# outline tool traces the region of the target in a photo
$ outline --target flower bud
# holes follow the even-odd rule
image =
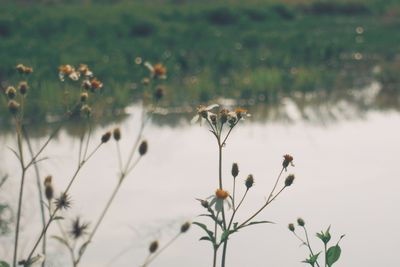
[[[143,140],[139,147],[139,152],[140,156],[142,156],[146,154],[148,149],[148,146],[147,141],[144,140],[144,142]]]
[[[152,253],[156,252],[156,251],[158,248],[159,244],[157,240],[152,242],[151,243],[149,247],[149,252]]]
[[[10,100],[8,103],[8,108],[9,110],[12,114],[16,114],[18,112],[20,105],[19,103],[13,100]]]
[[[25,95],[27,92],[29,88],[28,84],[26,83],[28,82],[23,81],[21,82],[20,82],[18,87],[19,91],[22,94],[20,95]]]
[[[181,226],[180,231],[182,233],[183,233],[187,232],[190,227],[191,223],[190,222],[186,222]]]
[[[211,114],[210,117],[211,123],[214,125],[218,124],[217,123],[217,116],[215,114]]]
[[[293,232],[295,231],[295,227],[293,223],[291,223],[288,225],[288,229]]]
[[[298,225],[302,227],[306,224],[305,223],[303,219],[302,218],[298,218],[297,221]]]
[[[296,177],[292,174],[288,176],[285,180],[285,186],[287,187],[291,186],[295,178]]]
[[[6,89],[6,91],[5,92],[7,96],[9,99],[13,99],[16,95],[16,89],[14,87],[10,86]]]
[[[291,155],[287,154],[283,156],[284,158],[284,160],[282,164],[283,168],[285,168],[286,171],[286,169],[289,165],[290,163],[292,167],[293,165],[294,167],[293,162],[293,157]]]
[[[119,128],[115,128],[113,131],[113,136],[114,140],[119,141],[121,138],[121,132]]]
[[[245,185],[247,189],[249,189],[253,186],[254,182],[254,179],[252,174],[249,174],[245,181]]]
[[[209,208],[209,202],[206,200],[201,200],[201,205],[205,208]]]
[[[237,163],[233,163],[232,166],[231,173],[234,178],[236,178],[239,173],[238,163],[237,165]]]
[[[102,135],[101,140],[102,143],[107,143],[109,140],[111,136],[111,132],[106,132],[106,133]]]

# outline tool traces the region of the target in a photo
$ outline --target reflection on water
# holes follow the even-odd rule
[[[301,112],[297,100],[285,100],[286,118],[294,123],[283,123],[268,119],[255,108],[255,119],[251,118],[235,130],[225,149],[224,164],[225,179],[230,179],[229,170],[232,162],[238,162],[241,172],[238,179],[243,180],[250,172],[255,176],[256,185],[238,218],[244,219],[262,203],[280,168],[282,154],[289,153],[294,154],[296,167],[290,170],[296,174],[295,184],[258,218],[275,221],[275,225],[259,226],[243,231],[231,239],[228,265],[233,267],[254,266],[301,266],[306,252],[287,230],[287,224],[302,215],[311,231],[315,232],[332,224],[332,233],[338,236],[345,232],[346,238],[342,241],[343,257],[337,266],[364,266],[368,267],[385,266],[396,266],[397,241],[400,237],[397,228],[400,222],[400,215],[395,211],[400,200],[398,192],[400,186],[397,167],[400,130],[400,115],[396,112],[382,112],[371,109],[360,113],[363,119],[358,119],[358,115],[349,120],[341,120],[323,125],[309,123],[301,119],[306,112]],[[195,216],[203,211],[195,199],[210,196],[217,186],[217,151],[212,137],[204,127],[181,122],[178,127],[170,127],[154,121],[146,130],[145,137],[149,143],[149,152],[132,175],[125,182],[98,234],[82,262],[82,266],[92,267],[105,266],[113,259],[111,266],[138,266],[146,256],[148,243],[156,238],[165,243],[185,220],[203,220]],[[85,221],[93,221],[98,217],[102,207],[116,182],[117,162],[115,146],[109,142],[86,166],[72,189],[73,208],[63,214],[67,218],[64,223],[69,227],[70,220],[78,215]],[[79,145],[78,139],[64,129],[46,151],[47,160],[41,163],[41,177],[53,174],[56,191],[64,188],[75,167]],[[189,233],[181,238],[155,262],[153,266],[211,266],[211,249],[208,243],[199,242],[200,230],[193,227]],[[34,173],[29,173],[24,209],[21,252],[26,254],[35,239],[40,226],[37,206]],[[5,134],[0,136],[1,156],[1,174],[8,173],[10,177],[1,190],[0,200],[15,206],[15,194],[18,183],[18,168],[12,153],[6,148],[15,144],[14,136]],[[138,131],[140,107],[133,107],[128,110],[132,114],[122,121],[121,128],[123,136],[121,146],[123,155],[128,155],[130,142]],[[51,247],[47,260],[55,266],[68,266],[61,263],[68,261],[64,248],[53,240],[49,240]],[[12,236],[1,236],[0,258],[10,259],[12,252]],[[94,137],[97,141],[105,131],[115,126],[117,122],[106,125],[98,125],[94,133]],[[367,93],[376,98],[380,91],[371,87]],[[312,107],[316,114],[336,114]],[[39,137],[33,142],[36,149],[45,137]],[[52,227],[52,235],[58,228]],[[352,99],[360,97],[355,94]]]

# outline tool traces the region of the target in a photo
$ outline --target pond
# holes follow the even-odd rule
[[[257,220],[268,220],[276,223],[250,227],[233,236],[229,246],[227,265],[231,267],[256,266],[305,266],[301,262],[309,254],[288,230],[287,225],[302,216],[311,233],[326,229],[330,225],[334,241],[346,233],[342,242],[342,259],[334,266],[396,267],[400,218],[397,211],[400,200],[400,186],[398,164],[400,145],[400,114],[393,110],[371,110],[340,114],[334,119],[305,120],[289,99],[286,104],[290,120],[264,120],[256,113],[235,128],[224,149],[223,172],[225,184],[231,184],[230,168],[233,162],[239,163],[238,192],[244,193],[243,181],[249,173],[254,175],[255,184],[238,215],[239,220],[245,219],[263,204],[281,168],[282,156],[288,153],[294,156],[295,166],[287,171],[296,175],[295,183],[258,216]],[[125,181],[111,208],[82,261],[82,266],[139,266],[147,255],[148,244],[156,239],[165,244],[177,232],[181,224],[187,220],[207,222],[207,219],[196,217],[204,211],[195,198],[205,198],[213,194],[218,185],[218,155],[215,141],[205,126],[192,125],[182,118],[172,125],[156,123],[160,118],[147,125],[144,135],[149,144],[149,151],[134,171]],[[72,208],[63,213],[65,229],[70,229],[71,220],[78,215],[85,222],[96,221],[117,181],[118,161],[115,144],[111,142],[103,146],[85,166],[71,189]],[[80,140],[62,130],[43,154],[49,159],[40,162],[41,177],[52,174],[56,193],[66,186],[76,167]],[[195,225],[181,237],[155,261],[152,266],[211,266],[212,248],[208,242],[197,240],[204,234]],[[34,172],[29,171],[23,213],[20,255],[27,255],[41,228]],[[19,168],[15,157],[8,147],[16,147],[15,136],[9,132],[0,135],[1,173],[10,176],[1,189],[0,200],[15,207],[19,178]],[[140,106],[134,105],[128,109],[130,115],[120,124],[100,126],[93,132],[94,140],[99,140],[103,133],[119,125],[123,137],[120,142],[122,155],[126,158],[140,126]],[[49,239],[48,266],[70,266],[67,250],[54,239]],[[0,258],[12,259],[13,235],[0,236]],[[45,136],[33,139],[33,147],[38,148],[45,140]],[[311,243],[316,251],[323,248],[313,235]],[[58,233],[57,225],[52,225],[50,236]],[[324,114],[320,108],[314,114]]]

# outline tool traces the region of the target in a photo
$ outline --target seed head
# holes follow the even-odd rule
[[[9,99],[13,99],[16,95],[16,90],[13,86],[9,86],[9,88],[8,86],[5,92],[7,96]]]
[[[220,118],[221,124],[223,124],[227,122],[228,118],[229,110],[225,109],[222,109],[220,112]]]
[[[298,225],[302,227],[306,224],[305,223],[303,219],[302,218],[298,218],[297,221]]]
[[[88,80],[84,80],[82,83],[82,87],[86,90],[92,89],[91,88],[91,82]]]
[[[201,200],[200,202],[203,207],[205,208],[209,208],[209,202],[206,200]]]
[[[89,225],[86,223],[81,223],[79,217],[77,217],[72,223],[72,228],[69,233],[75,239],[77,239],[82,236],[86,234],[87,234],[87,229]]]
[[[113,136],[114,140],[119,141],[121,138],[121,132],[119,128],[115,128],[113,131]]]
[[[9,100],[8,104],[8,108],[9,110],[12,114],[16,114],[18,112],[20,105],[19,103],[14,100]]]
[[[61,193],[60,197],[55,199],[55,202],[54,202],[57,208],[63,210],[61,209],[66,209],[70,208],[71,204],[70,197],[65,193]]]
[[[98,80],[95,78],[94,78],[90,81],[91,87],[91,89],[95,90],[94,91],[102,88],[103,87],[103,83]]]
[[[226,191],[222,189],[217,189],[215,193],[216,197],[219,199],[226,199],[229,195],[230,194]]]
[[[88,93],[86,92],[82,92],[80,95],[80,101],[82,102],[86,102],[88,98]]]
[[[287,154],[283,156],[284,158],[282,165],[285,170],[287,170],[287,168],[289,165],[290,164],[292,166],[294,166],[293,161],[293,157],[291,155]]]
[[[210,117],[211,122],[213,125],[217,125],[217,118],[216,114],[211,114]]]
[[[29,87],[26,81],[23,81],[19,83],[18,87],[19,91],[22,94],[20,95],[25,95],[27,92],[29,88]]]
[[[288,225],[288,229],[293,232],[295,231],[295,227],[293,223],[291,223]]]
[[[254,182],[254,179],[252,174],[249,174],[245,181],[245,185],[247,189],[249,189],[253,186]]]
[[[152,253],[156,252],[156,251],[158,248],[159,244],[157,240],[156,240],[152,242],[151,243],[149,247],[149,252]]]
[[[183,233],[187,232],[191,225],[191,224],[190,222],[186,222],[183,224],[182,225],[180,229],[180,232]]]
[[[139,147],[139,151],[138,149],[140,156],[141,156],[145,155],[147,152],[148,148],[148,144],[146,140],[142,141],[142,142]]]
[[[290,174],[285,180],[285,186],[288,187],[292,185],[295,178],[296,177],[292,174]]]
[[[231,173],[234,178],[236,178],[239,173],[238,163],[237,165],[237,163],[233,163],[232,166]]]
[[[247,110],[242,108],[236,108],[235,111],[236,115],[239,120],[245,116],[247,115]]]
[[[109,131],[107,132],[106,133],[102,135],[101,140],[102,143],[106,143],[110,140],[111,136],[111,132]]]

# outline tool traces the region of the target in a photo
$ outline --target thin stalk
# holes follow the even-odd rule
[[[277,178],[273,188],[270,193],[268,198],[267,201],[268,202],[273,195],[274,192],[277,186],[279,181],[284,169],[284,168],[283,166]]]
[[[17,265],[18,243],[19,239],[19,233],[21,214],[22,207],[23,193],[26,170],[26,168],[24,162],[23,150],[22,143],[22,132],[21,121],[16,118],[15,117],[16,124],[17,142],[19,154],[19,159],[21,167],[21,180],[19,194],[18,203],[17,214],[17,218],[15,234],[14,250],[13,259],[13,267],[16,267]]]
[[[324,252],[325,258],[324,256],[325,260],[325,267],[327,267],[327,245],[328,244],[324,243]]]
[[[40,178],[40,174],[39,169],[36,163],[33,164],[36,176],[36,180],[38,191],[39,198],[39,202],[41,214],[42,227],[44,228],[46,224],[45,211],[44,213],[43,195]],[[33,150],[28,133],[25,128],[23,128],[24,134],[28,147],[30,153],[32,158],[34,157],[34,153]],[[42,249],[42,254],[46,256],[46,235],[43,236]],[[44,267],[46,262],[44,259],[41,266]]]
[[[217,225],[218,215],[220,213],[217,213],[215,222],[214,231],[215,243],[213,245],[213,251],[214,249],[213,257],[213,267],[216,267],[217,256],[217,252],[218,248],[216,242],[217,235],[218,231]]]
[[[306,244],[309,249],[311,255],[314,256],[314,253],[311,247],[310,241],[309,240],[308,233],[305,227],[303,225],[303,228],[304,230],[307,243]],[[318,267],[320,267],[319,262],[318,264],[318,260],[316,263]]]

